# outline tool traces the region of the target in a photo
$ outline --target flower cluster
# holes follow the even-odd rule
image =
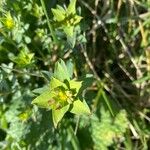
[[[1,18],[1,20],[5,28],[11,30],[9,29],[13,29],[15,26],[15,22],[10,12],[7,12],[3,18]]]

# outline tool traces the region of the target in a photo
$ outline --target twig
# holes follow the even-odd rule
[[[95,0],[95,9],[97,15],[97,12],[98,4],[100,0]]]
[[[127,53],[130,58],[130,59],[137,71],[138,78],[142,77],[142,73],[140,69],[133,58],[131,53],[129,49],[126,45],[123,39],[119,34],[118,37],[119,35],[119,40],[122,45],[124,51]]]
[[[27,72],[25,72],[15,69],[4,66],[1,66],[0,64],[0,68],[5,69],[3,68],[8,69],[21,74],[24,74],[37,77],[42,77],[43,79],[43,76],[40,76],[40,75]]]
[[[119,66],[123,71],[130,79],[132,81],[136,80],[132,77],[134,76],[130,76],[132,75],[119,63],[118,64]]]
[[[139,139],[139,136],[132,124],[129,122],[129,127],[132,133],[135,138],[135,139]]]
[[[150,118],[143,113],[139,111],[139,115],[146,119],[146,120],[150,122]]]
[[[94,68],[93,64],[91,62],[85,49],[82,44],[81,46],[80,44],[81,48],[81,52],[82,52],[89,67],[93,73],[95,77],[98,81],[102,81],[101,80],[96,71]]]
[[[147,46],[148,45],[147,40],[147,35],[145,33],[143,25],[140,19],[139,18],[138,22],[141,33],[142,38],[144,46]],[[135,14],[138,18],[139,14],[138,11],[135,6],[134,3],[134,2],[135,1],[131,0],[130,1],[133,6],[135,13]]]

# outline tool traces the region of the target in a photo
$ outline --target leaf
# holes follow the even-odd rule
[[[150,79],[150,75],[146,76],[145,76],[137,80],[135,80],[131,83],[135,84],[138,83],[142,83]]]
[[[51,98],[56,94],[53,92],[49,90],[51,89],[47,90],[44,92],[39,96],[34,99],[31,104],[34,104],[38,106],[43,108],[47,108],[50,109],[51,108],[48,101],[52,99]]]
[[[67,61],[66,65],[69,75],[70,79],[71,77],[72,79],[74,66],[72,60],[71,59]]]
[[[128,126],[128,122],[127,115],[125,110],[122,110],[116,115],[114,123],[115,127],[115,131],[116,131],[118,135],[123,135],[123,133],[125,133]]]
[[[90,110],[86,102],[85,101],[83,102],[79,101],[81,100],[76,100],[75,102],[74,100],[73,106],[70,112],[75,114],[80,115],[89,114],[87,115],[91,114]]]
[[[74,48],[76,41],[76,35],[74,33],[73,36],[69,37],[71,36],[67,36],[67,41],[68,45],[72,48]]]
[[[49,87],[47,86],[43,86],[45,87],[39,88],[32,90],[33,93],[38,94],[42,94],[44,91],[49,90]]]
[[[59,5],[58,5],[55,7],[63,12],[64,15],[66,12],[66,10],[64,8]]]
[[[42,70],[41,72],[43,77],[48,81],[52,78],[50,77],[54,74],[50,71]]]
[[[67,9],[67,12],[70,14],[75,14],[76,12],[76,7],[75,9],[76,5],[76,0],[71,0],[69,5]]]
[[[50,89],[52,90],[53,89],[61,86],[66,87],[66,85],[64,83],[53,77],[52,76],[50,83]]]
[[[56,128],[58,123],[59,122],[60,122],[64,115],[68,110],[70,105],[67,105],[65,106],[60,109],[52,110],[52,116],[55,129]]]
[[[111,105],[109,98],[103,90],[101,90],[101,93],[102,97],[106,104],[108,108],[112,115],[113,116],[114,116],[114,112]]]
[[[67,27],[63,27],[63,29],[65,33],[68,37],[68,38],[73,36],[74,32],[74,26],[65,26]]]
[[[65,14],[63,10],[57,9],[52,9],[54,8],[51,9],[53,14],[55,18],[58,22],[63,21],[65,18]]]
[[[75,89],[76,93],[76,95],[79,91],[82,85],[82,81],[70,80],[69,83],[71,89]]]
[[[91,117],[92,119],[91,123],[92,127],[92,137],[94,144],[95,149],[108,149],[108,147],[112,145],[116,139],[120,139],[124,137],[124,133],[125,133],[128,126],[128,121],[126,116],[126,112],[123,110],[121,110],[116,116],[114,121],[114,116],[112,119],[112,116],[110,112],[106,109],[105,110],[103,103],[100,107],[100,119],[95,115],[94,115]]]
[[[14,62],[19,66],[21,67],[25,67],[25,66],[30,64],[34,55],[34,53],[30,53],[25,51],[26,50],[21,50],[19,54],[17,55],[19,56],[12,56],[10,59]]]
[[[31,43],[31,38],[27,36],[24,36],[25,41],[27,44]]]
[[[74,18],[75,22],[74,20],[74,25],[80,22],[83,17],[77,15],[76,14]]]
[[[60,61],[57,62],[55,66],[54,73],[54,77],[59,80],[63,82],[65,81],[63,80],[68,80],[69,81],[70,80],[68,71],[66,66],[63,60],[61,58]]]

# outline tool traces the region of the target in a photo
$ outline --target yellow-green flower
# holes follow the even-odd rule
[[[82,17],[76,14],[76,8],[75,10],[76,4],[76,0],[71,0],[69,5],[68,8],[64,9],[64,8],[58,5],[57,5],[56,9],[52,9],[52,13],[53,13],[56,26],[64,30],[65,34],[70,37],[74,36],[73,35],[75,25],[79,23],[81,21]]]
[[[6,27],[8,29],[13,29],[15,26],[15,22],[13,18],[10,13],[11,12],[8,12],[6,13],[4,18],[2,18],[2,23],[3,21],[4,27]]]

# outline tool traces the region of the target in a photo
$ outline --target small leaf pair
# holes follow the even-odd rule
[[[46,108],[50,110],[51,108],[52,112],[52,115],[54,126],[57,127],[58,122],[61,120],[66,112],[69,111],[72,113],[79,115],[84,114],[90,114],[90,110],[88,106],[85,101],[86,100],[81,101],[79,97],[79,92],[82,86],[82,81],[76,81],[75,79],[71,79],[72,73],[70,70],[74,70],[67,67],[63,60],[59,60],[55,65],[54,72],[49,85],[48,88],[46,88],[44,92],[32,101],[32,104],[35,104],[40,107]]]

